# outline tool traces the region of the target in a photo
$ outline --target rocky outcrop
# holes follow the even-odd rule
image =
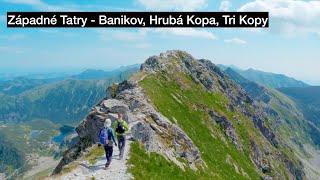
[[[76,128],[79,138],[78,143],[66,153],[59,166],[56,168],[55,173],[60,172],[64,165],[76,159],[85,149],[98,141],[98,134],[106,118],[110,118],[112,122],[116,121],[116,114],[121,112],[124,116],[124,120],[128,122],[131,127],[131,129],[128,135],[133,139],[142,142],[146,150],[150,152],[155,152],[162,155],[175,163],[182,168],[186,165],[177,160],[177,158],[185,158],[192,169],[197,170],[197,167],[206,167],[200,156],[200,152],[183,130],[176,125],[170,122],[166,117],[159,113],[148,103],[148,99],[141,87],[138,86],[137,82],[131,81],[124,81],[115,88],[115,94],[114,99],[110,99],[106,98],[101,101],[94,107],[92,109],[86,118]]]
[[[286,167],[289,171],[291,174],[295,176],[297,180],[302,180],[303,178],[304,180],[305,174],[303,170],[303,166],[302,162],[299,161],[299,165],[298,166],[294,164],[294,162],[285,154],[281,154],[279,158],[281,158],[284,162]]]
[[[0,173],[0,180],[5,180],[5,174],[4,173]]]
[[[275,134],[268,128],[265,125],[263,121],[264,121],[261,116],[257,115],[254,115],[253,118],[254,125],[260,130],[263,135],[273,146],[278,147],[279,147],[279,143],[277,139],[276,138]]]
[[[223,131],[228,138],[231,142],[238,150],[243,151],[243,150],[240,144],[239,145],[239,140],[238,136],[236,132],[236,130],[232,123],[226,118],[228,117],[223,116],[219,116],[217,113],[212,110],[210,110],[209,113],[212,118],[220,125],[221,125]]]
[[[252,140],[250,145],[252,150],[252,151],[250,155],[251,160],[252,160],[257,167],[259,169],[264,173],[270,173],[271,171],[271,167],[267,158],[265,152],[263,152],[257,144],[253,141]],[[266,151],[267,153],[269,152],[267,151]]]

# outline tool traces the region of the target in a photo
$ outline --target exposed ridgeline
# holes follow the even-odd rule
[[[172,163],[169,169],[180,167],[173,172],[162,172],[168,164],[160,162],[160,158],[156,158],[160,163],[151,163],[140,165],[154,157],[142,152],[139,157],[133,157],[137,148],[131,150],[132,158],[137,158],[136,161],[130,161],[129,171],[138,179],[180,178],[185,179],[213,178],[218,179],[269,179],[273,177],[277,179],[301,179],[305,177],[302,164],[289,149],[287,144],[276,133],[270,126],[271,122],[263,109],[256,105],[251,97],[222,71],[208,60],[197,60],[185,52],[181,51],[169,51],[162,54],[148,58],[141,67],[141,71],[126,81],[108,88],[106,97],[98,103],[76,129],[79,135],[79,140],[72,148],[68,150],[53,174],[59,173],[65,165],[81,156],[84,151],[98,141],[97,136],[99,130],[102,126],[105,118],[115,119],[115,113],[121,112],[132,127],[130,133],[132,138],[141,143],[144,151],[157,153]]]
[[[270,94],[265,87],[254,82],[250,81],[242,76],[232,69],[230,68],[226,68],[228,69],[224,70],[227,75],[245,90],[249,95],[251,97],[255,100],[260,102],[261,101],[265,103],[269,103],[271,100]]]
[[[283,94],[274,89],[272,89],[248,80],[230,68],[226,68],[225,72],[228,76],[240,85],[255,101],[256,105],[264,109],[264,113],[270,121],[269,126],[283,141],[287,143],[291,153],[298,154],[300,159],[305,160],[310,159],[306,150],[303,144],[313,144],[320,147],[320,130],[308,121],[315,122],[316,118],[312,118],[308,115],[314,115],[318,114],[314,112],[310,113],[306,113],[306,108],[315,107],[317,96],[313,93],[303,92],[302,89],[317,89],[310,86],[309,87],[293,88],[283,88],[279,89],[288,95],[292,95],[287,91],[296,90],[291,92],[302,95],[299,97],[309,97],[303,99],[308,99],[309,103],[302,104],[301,102],[293,98],[298,103],[295,103]],[[307,167],[308,174],[308,179],[317,179],[313,176],[319,175],[320,171],[319,167]],[[319,169],[316,171],[311,169]],[[313,101],[311,100],[313,95]]]
[[[303,99],[307,102],[303,103],[302,102],[293,98],[296,101],[294,102],[279,91],[264,86],[248,80],[230,68],[229,68],[224,71],[229,77],[235,81],[255,100],[257,105],[263,108],[265,113],[268,118],[272,120],[271,126],[273,130],[279,132],[282,138],[291,138],[287,140],[292,142],[302,148],[302,143],[310,143],[309,138],[311,138],[312,142],[320,148],[320,131],[311,123],[309,121],[316,123],[317,117],[316,119],[317,111],[309,111],[309,113],[306,112],[308,108],[311,109],[316,109],[317,105],[317,97],[313,91],[301,91],[307,89],[317,89],[317,87],[313,87],[287,88],[282,88],[279,90],[291,97],[290,90],[295,93],[300,95],[300,97],[306,97],[299,99]],[[303,151],[303,148],[298,149]]]

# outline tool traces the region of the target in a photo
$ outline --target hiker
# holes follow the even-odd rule
[[[104,123],[104,127],[100,130],[99,136],[100,138],[100,142],[104,147],[104,148],[106,155],[107,162],[105,165],[105,169],[109,169],[111,163],[113,151],[113,144],[114,142],[117,147],[117,144],[114,137],[114,133],[112,128],[111,127],[111,121],[110,119],[106,119]]]
[[[117,137],[119,151],[120,151],[119,157],[120,161],[123,157],[125,145],[126,141],[125,136],[129,129],[128,126],[127,121],[126,123],[123,119],[123,115],[120,113],[118,113],[118,119],[114,124],[114,130]]]

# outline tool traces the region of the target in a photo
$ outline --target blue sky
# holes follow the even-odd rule
[[[282,73],[315,85],[320,85],[320,20],[320,1],[316,0],[311,1],[293,0],[89,0],[72,0],[64,1],[42,0],[0,0],[0,72],[12,72],[49,71],[92,68],[107,69],[143,62],[147,57],[173,49],[181,49],[187,51],[197,58],[206,58],[217,64],[233,64],[242,68],[253,68],[269,72]],[[57,28],[25,29],[6,29],[6,11],[270,11],[270,29],[218,29],[198,28],[192,29],[188,28],[172,29],[132,29],[61,29]]]

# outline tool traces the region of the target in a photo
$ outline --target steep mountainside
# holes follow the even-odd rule
[[[16,77],[10,80],[2,81],[0,81],[0,93],[11,96],[14,96],[37,87],[50,83],[61,81],[69,78],[73,79],[86,80],[94,80],[105,79],[114,76],[119,76],[120,79],[125,79],[120,76],[122,76],[127,77],[133,74],[139,70],[139,69],[138,65],[130,65],[132,66],[121,67],[117,69],[111,71],[107,71],[90,69],[75,75],[63,75],[53,78],[49,78],[41,77],[41,76],[36,79],[37,75],[27,75],[19,77]],[[47,75],[50,77],[50,74]],[[31,77],[35,76],[35,78]]]
[[[0,167],[0,173],[5,172],[13,173],[15,170],[16,169],[22,166],[24,162],[24,157],[23,157],[21,152],[18,150],[7,140],[0,134],[0,160],[1,158]]]
[[[106,97],[98,103],[76,129],[79,136],[78,142],[70,149],[66,153],[64,157],[54,172],[56,174],[64,170],[67,164],[82,156],[86,149],[98,141],[97,133],[102,126],[105,118],[115,119],[115,113],[121,112],[125,115],[125,119],[132,126],[130,134],[136,141],[130,151],[129,170],[136,179],[225,179],[269,179],[273,177],[277,179],[302,179],[306,177],[304,166],[295,153],[303,152],[303,147],[297,147],[297,150],[291,148],[291,142],[295,140],[297,145],[303,140],[308,141],[308,134],[297,132],[295,137],[300,137],[293,140],[288,140],[291,134],[284,135],[287,130],[286,126],[293,125],[288,128],[297,128],[304,120],[299,118],[300,114],[291,113],[292,109],[282,108],[291,105],[286,103],[281,104],[283,96],[277,95],[278,99],[270,101],[266,103],[255,101],[243,89],[216,66],[208,60],[201,59],[197,60],[185,52],[181,51],[169,51],[159,56],[151,56],[141,67],[141,71],[129,79],[116,86],[108,88]],[[149,156],[146,152],[152,152]],[[285,125],[283,130],[281,124]],[[260,95],[254,98],[259,99]]]
[[[97,70],[93,69],[88,69],[85,71],[79,74],[71,76],[71,78],[80,79],[88,80],[89,79],[101,79],[112,76],[116,74],[117,74],[121,73],[123,76],[123,72],[125,69],[127,73],[130,74],[137,72],[139,69],[139,65],[135,65],[137,64],[129,66],[123,67],[121,67],[112,71]]]
[[[71,78],[82,79],[98,79],[107,77],[114,74],[115,73],[111,72],[100,70],[91,69],[87,69],[87,70],[79,74],[71,76]]]
[[[291,87],[305,87],[309,86],[309,85],[303,82],[290,77],[284,76],[286,75],[272,73],[263,71],[255,70],[251,68],[247,70],[243,70],[239,68],[231,66],[230,68],[231,68],[245,78],[251,81],[256,82],[263,84],[272,88]],[[222,65],[218,65],[221,69],[225,70],[229,67]]]
[[[224,71],[229,77],[235,81],[252,97],[258,102],[261,102],[260,106],[264,107],[266,113],[275,118],[277,118],[279,122],[280,118],[285,118],[286,123],[282,124],[289,126],[288,132],[294,125],[297,132],[305,132],[309,133],[309,135],[314,133],[319,134],[314,130],[314,126],[310,123],[308,121],[312,122],[316,124],[319,122],[320,116],[318,117],[320,113],[318,108],[320,105],[320,100],[317,93],[320,93],[320,88],[310,86],[306,87],[286,88],[280,88],[281,93],[274,89],[269,88],[246,79],[236,72],[230,68],[229,68]],[[320,135],[317,139],[315,135],[311,135],[311,137],[315,144],[320,147],[319,141],[320,139]],[[294,101],[285,96],[284,94],[292,98]]]
[[[12,80],[4,81],[5,82],[0,82],[0,93],[4,93],[2,94],[13,96],[19,94],[23,92],[34,88],[41,85],[57,81],[60,79],[31,79],[23,77],[19,77]]]
[[[39,119],[23,124],[12,124],[0,125],[0,155],[2,152],[1,160],[4,160],[0,164],[0,173],[5,173],[8,179],[16,179],[20,176],[22,172],[30,170],[31,166],[37,164],[37,162],[41,157],[45,157],[52,156],[56,153],[61,153],[59,147],[63,148],[63,144],[53,144],[51,141],[52,137],[56,136],[58,132],[59,125],[53,123],[48,120]]]
[[[270,94],[265,87],[254,82],[250,81],[242,76],[232,69],[231,68],[227,68],[225,71],[226,74],[238,84],[253,98],[257,101],[261,101],[265,103],[269,103],[271,101]]]
[[[320,128],[320,87],[318,86],[309,86],[311,87],[306,87],[286,88],[281,88],[278,90],[292,98],[298,105],[306,118],[315,124]]]
[[[73,121],[81,119],[86,114],[90,107],[94,105],[103,96],[104,88],[108,85],[108,81],[88,81],[72,79],[68,79],[61,82],[54,83],[39,87],[25,92],[15,97],[5,97],[6,101],[3,101],[0,106],[0,119],[9,123],[15,123],[29,121],[36,118],[41,118],[50,119],[55,122],[60,122],[68,120]],[[5,99],[2,98],[1,101]]]
[[[30,169],[31,165],[36,164],[29,159],[42,159],[34,156],[48,157],[57,156],[67,148],[71,137],[57,136],[59,134],[64,134],[62,129],[59,133],[59,127],[65,124],[73,124],[77,123],[89,112],[90,108],[96,104],[105,95],[105,89],[113,83],[122,81],[126,79],[134,73],[137,72],[137,68],[129,68],[129,69],[116,73],[113,76],[99,80],[90,80],[68,79],[62,81],[41,85],[13,96],[11,96],[0,93],[0,157],[6,156],[5,161],[0,162],[0,173],[6,173],[7,176],[15,172],[14,176],[19,176],[21,172]],[[53,143],[55,135],[62,140],[58,142]],[[35,85],[34,81],[30,82],[28,78],[25,82]],[[37,82],[45,82],[45,80],[37,80]]]
[[[33,119],[40,118],[48,119],[54,122],[73,121],[78,121],[83,118],[93,105],[103,97],[105,88],[115,82],[120,82],[126,79],[138,70],[134,68],[135,69],[129,69],[105,79],[97,80],[90,80],[68,79],[61,81],[40,86],[24,92],[16,96],[8,96],[0,93],[1,98],[0,103],[0,121],[4,121],[6,123],[10,123],[30,121]]]
[[[283,94],[278,91],[250,81],[246,79],[236,72],[229,68],[224,71],[228,74],[229,78],[230,77],[246,90],[250,96],[254,98],[257,103],[257,105],[263,108],[265,113],[270,120],[270,126],[276,134],[284,140],[290,148],[290,150],[303,157],[306,159],[309,159],[306,151],[303,144],[307,144],[313,142],[316,146],[320,147],[320,133],[319,129],[314,126],[310,121],[314,121],[307,116],[306,117],[302,106],[294,102]],[[313,167],[307,171],[311,172],[307,175],[312,176],[317,176],[318,171],[314,172]],[[301,89],[299,88],[282,88],[283,90],[294,89]],[[309,101],[315,103],[316,101],[309,100]],[[312,87],[304,87],[308,89]],[[304,163],[307,165],[309,163]]]

